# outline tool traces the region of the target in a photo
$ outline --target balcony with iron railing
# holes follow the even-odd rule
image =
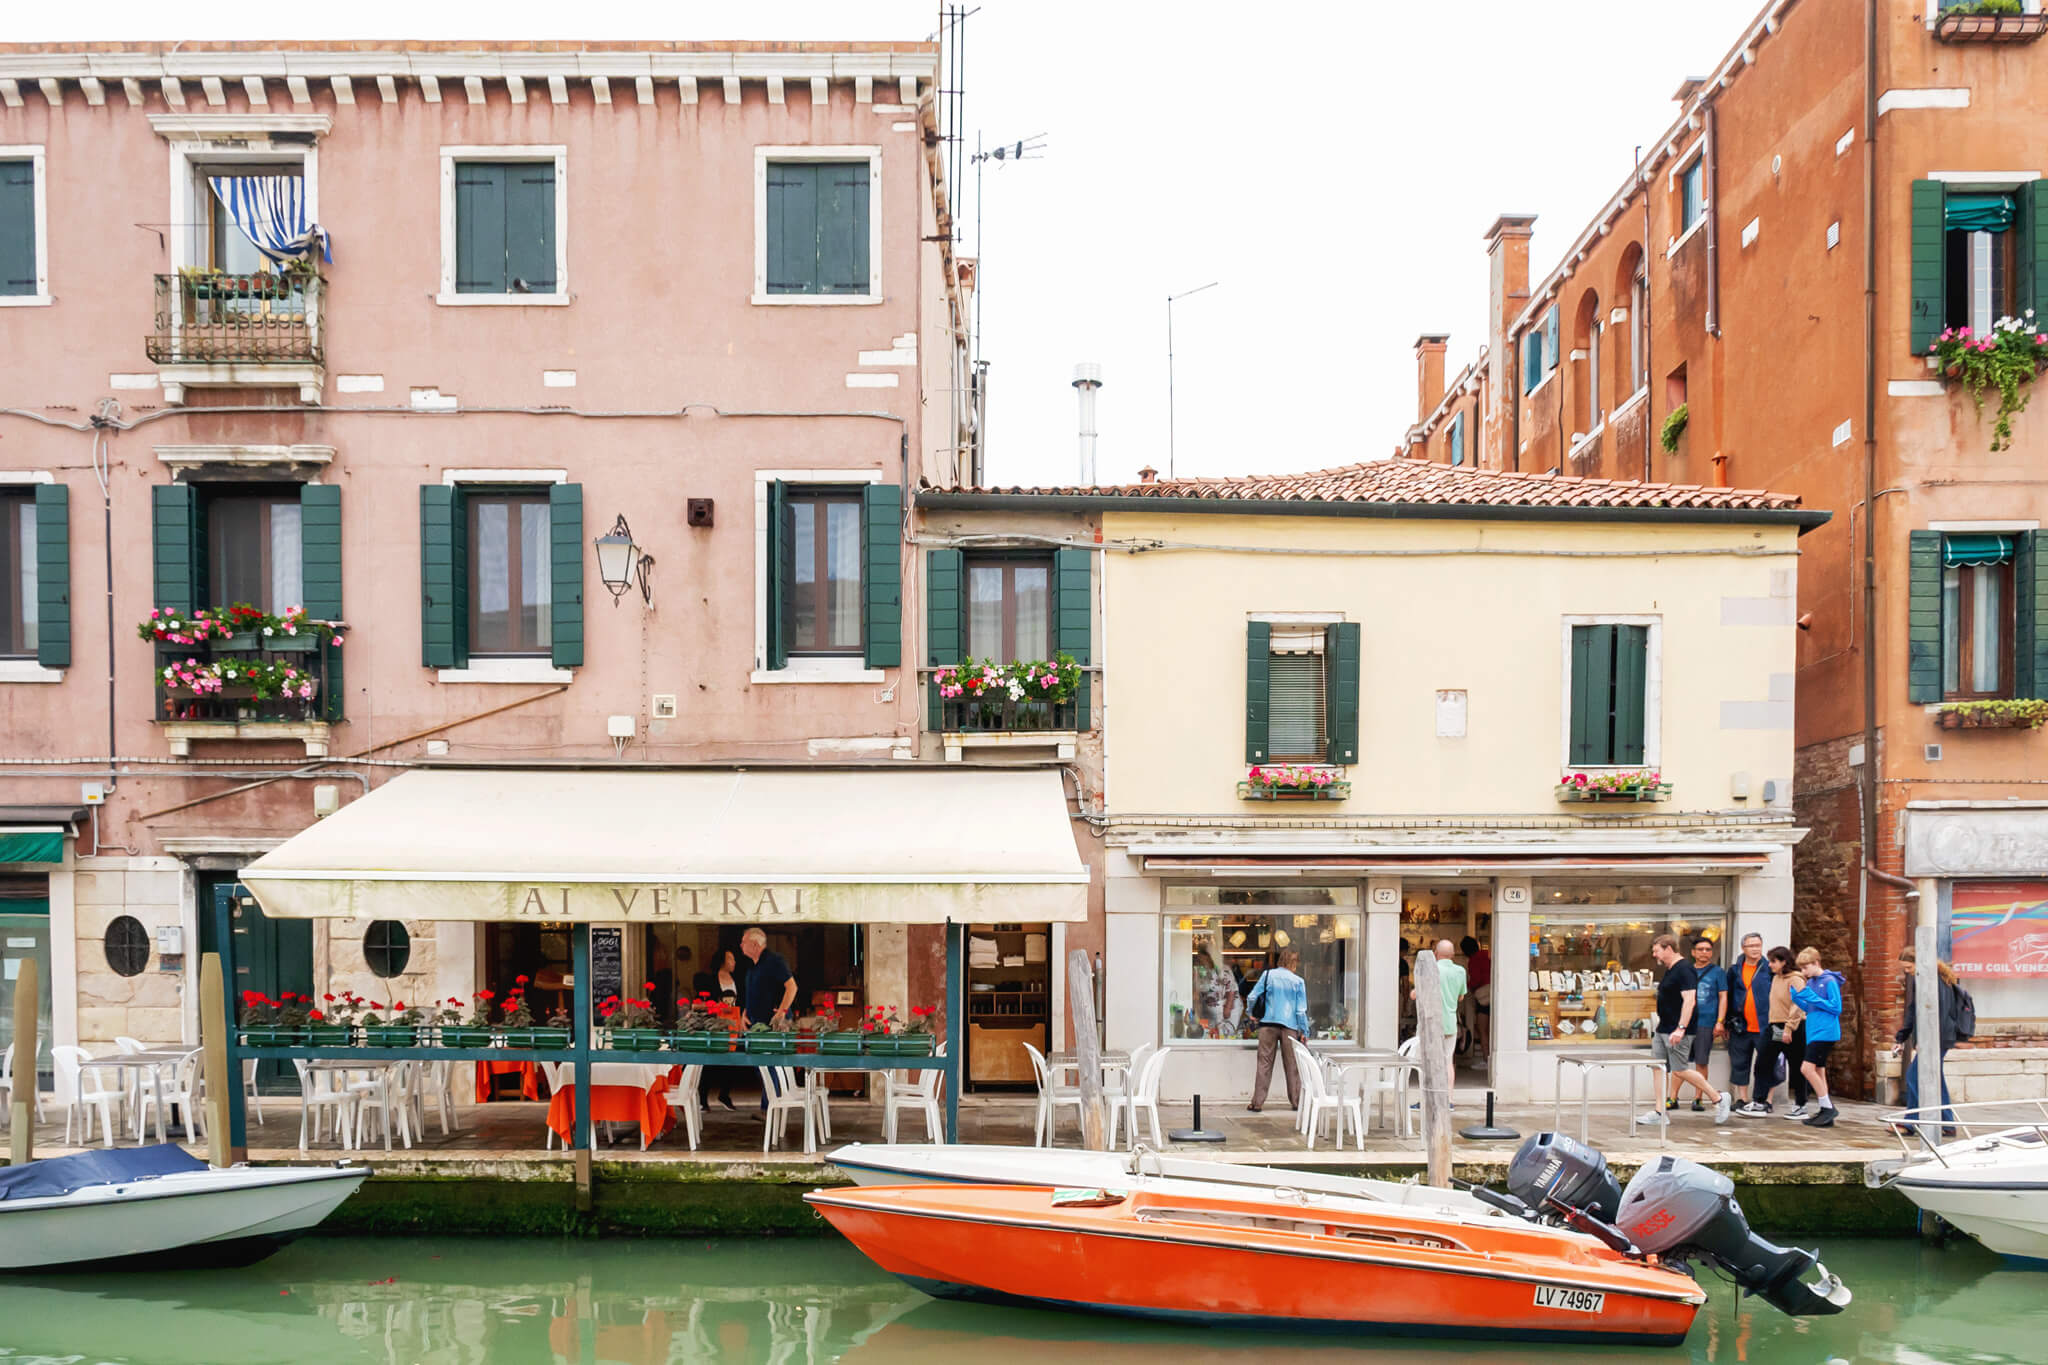
[[[928,728],[938,733],[949,761],[959,759],[966,748],[1054,749],[1061,758],[1073,758],[1080,734],[1090,728],[1090,682],[1098,670],[1063,659],[1061,664],[1011,665],[1005,668],[1042,678],[1048,670],[1066,672],[1051,688],[1052,696],[1013,695],[1011,688],[963,682],[962,673],[974,674],[977,664],[926,669]]]
[[[182,402],[184,387],[268,386],[299,387],[302,402],[318,402],[324,385],[324,279],[315,271],[259,272],[238,275],[188,269],[155,277],[154,329],[146,341],[146,353],[160,368],[159,379],[170,402]]]
[[[174,757],[190,756],[193,741],[301,742],[308,757],[324,757],[328,750],[331,721],[338,718],[338,700],[329,690],[340,680],[336,646],[311,631],[299,638],[260,642],[248,635],[187,644],[160,640],[155,644],[156,721]]]

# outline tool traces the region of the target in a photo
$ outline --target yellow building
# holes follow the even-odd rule
[[[1499,966],[1457,955],[1490,983],[1488,1015],[1473,1017],[1460,1086],[1549,1097],[1557,1056],[1590,1043],[1647,1044],[1656,933],[1706,934],[1725,965],[1744,932],[1790,941],[1793,715],[1799,536],[1828,517],[1771,493],[1553,478],[1387,461],[1316,474],[1000,494],[1011,507],[1091,512],[1101,516],[1107,1042],[1117,1048],[1155,1042],[1173,1049],[1162,1093],[1241,1099],[1253,1079],[1245,996],[1284,946],[1300,951],[1317,1048],[1391,1047],[1412,1032],[1403,957],[1425,942],[1473,939]]]

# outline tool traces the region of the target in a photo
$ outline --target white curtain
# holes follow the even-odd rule
[[[303,567],[300,504],[281,501],[272,504],[269,509],[270,569],[270,605],[274,611],[303,604]]]
[[[828,513],[827,534],[830,645],[835,648],[851,648],[861,646],[861,509],[857,503],[826,503]]]

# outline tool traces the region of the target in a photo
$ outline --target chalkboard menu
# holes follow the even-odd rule
[[[591,933],[591,976],[592,1002],[601,1002],[612,996],[623,996],[623,932],[616,928],[592,928]]]

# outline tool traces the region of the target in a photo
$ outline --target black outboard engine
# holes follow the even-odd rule
[[[1851,1292],[1808,1251],[1778,1247],[1751,1232],[1727,1177],[1684,1159],[1664,1155],[1645,1165],[1622,1191],[1600,1153],[1561,1134],[1545,1132],[1527,1139],[1511,1161],[1507,1182],[1511,1195],[1486,1201],[1533,1218],[1559,1223],[1594,1236],[1627,1255],[1653,1254],[1678,1265],[1694,1255],[1711,1261],[1744,1288],[1792,1316],[1839,1314],[1851,1301]]]
[[[1642,1251],[1680,1260],[1694,1253],[1714,1263],[1746,1290],[1794,1317],[1841,1313],[1851,1300],[1851,1293],[1810,1251],[1780,1247],[1754,1235],[1733,1195],[1733,1182],[1723,1175],[1683,1158],[1662,1155],[1641,1168],[1625,1190],[1616,1223]]]

